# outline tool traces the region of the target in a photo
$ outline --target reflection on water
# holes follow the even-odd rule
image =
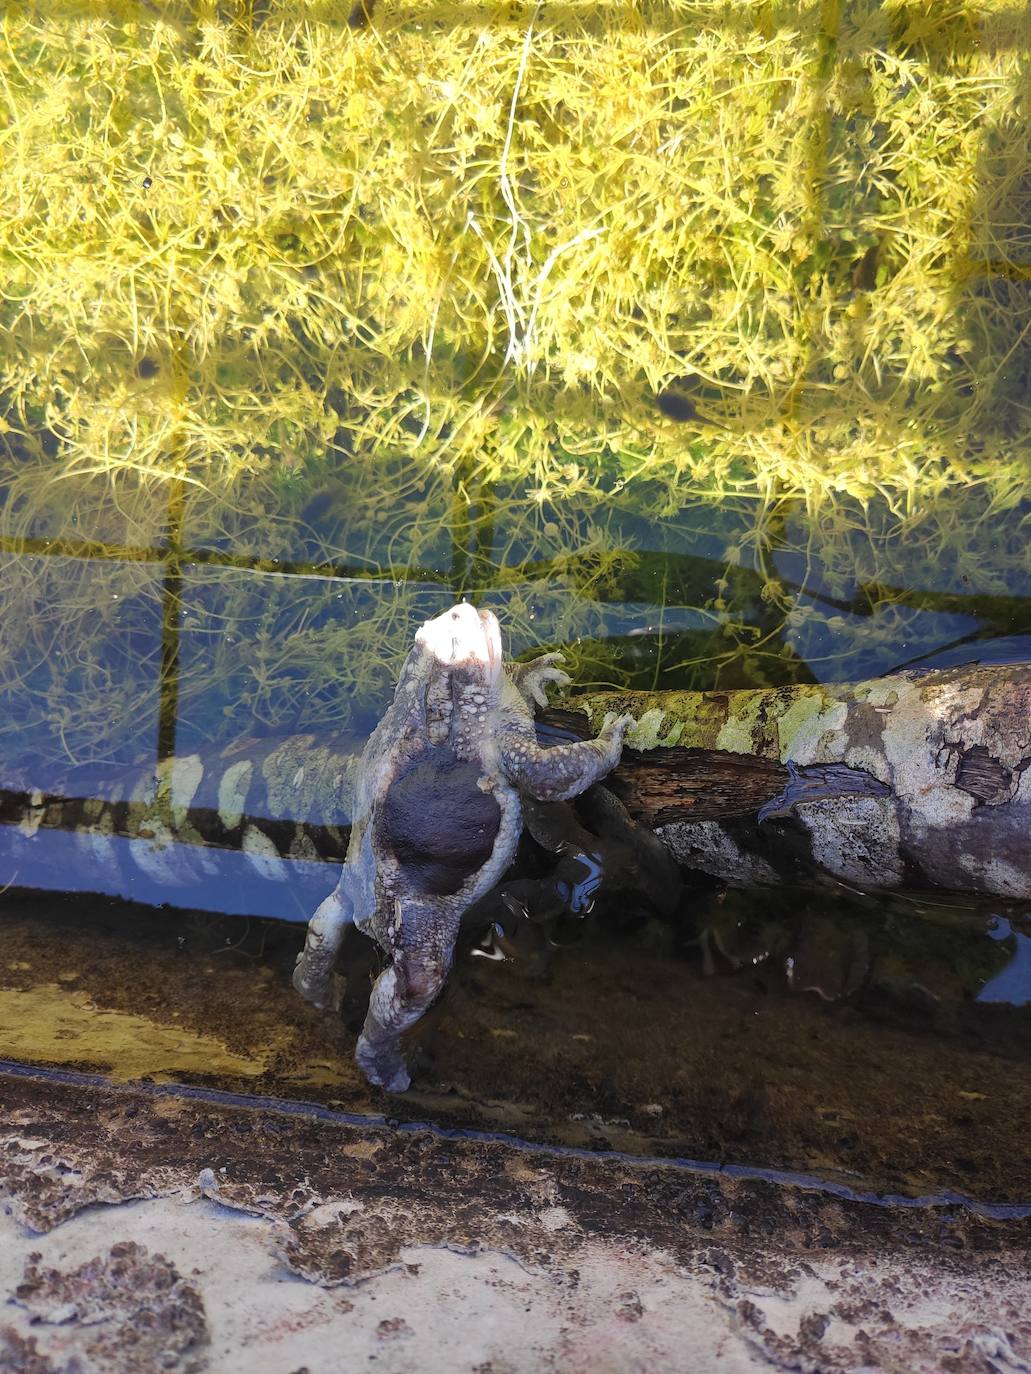
[[[758,520],[754,508],[685,506],[668,519],[645,519],[613,501],[593,509],[527,508],[509,495],[492,509],[489,543],[473,578],[465,552],[477,542],[476,521],[452,522],[453,494],[440,481],[419,487],[424,525],[408,510],[362,505],[362,482],[320,511],[318,535],[303,515],[269,511],[261,528],[232,529],[233,548],[217,548],[190,524],[197,497],[188,500],[179,543],[134,550],[114,543],[80,546],[69,534],[40,540],[9,536],[0,551],[4,596],[0,778],[45,786],[75,765],[131,766],[144,758],[223,747],[243,737],[345,729],[366,735],[383,710],[416,626],[464,593],[498,612],[512,657],[561,646],[577,685],[704,689],[863,679],[903,667],[1022,660],[1031,652],[1031,572],[1026,567],[1025,506],[994,515],[976,491],[943,499],[928,543],[898,528],[887,510],[865,509],[862,527],[806,521],[796,503]],[[965,521],[976,533],[977,548],[940,546],[945,524]],[[231,497],[211,495],[207,508],[228,518],[242,499],[239,483]]]
[[[347,1028],[316,1019],[287,989],[297,930],[332,884],[346,843],[353,761],[387,702],[416,625],[464,595],[498,612],[511,657],[560,647],[577,687],[721,689],[868,678],[912,666],[1031,660],[1026,428],[1028,280],[1025,17],[1011,6],[912,17],[903,7],[808,7],[774,22],[766,5],[649,15],[640,32],[604,6],[538,16],[526,31],[462,14],[430,45],[418,17],[393,15],[389,43],[352,36],[327,5],[304,19],[272,0],[226,26],[177,2],[74,24],[25,6],[11,25],[12,185],[3,248],[12,280],[0,307],[0,801],[0,886],[53,893],[40,905],[7,891],[6,1024],[22,1017],[21,1054],[194,1073],[213,1034],[230,1077],[260,1022],[277,1051],[252,1062],[284,1092],[353,1091]],[[1031,949],[1026,912],[909,898],[758,897],[693,888],[675,908],[636,909],[610,859],[584,871],[556,878],[555,856],[525,842],[510,905],[474,930],[424,1080],[457,1118],[504,1083],[540,1134],[575,1116],[661,1137],[666,1150],[900,1175],[893,1149],[1001,1194],[1007,1185],[983,1138],[1013,1142],[1003,1097],[1026,1058]],[[128,1055],[145,1013],[166,1027],[191,1010],[196,1037],[185,1060],[165,1033]],[[551,915],[540,884],[565,883],[576,911]],[[63,905],[61,893],[97,893],[137,904],[116,916],[102,901]],[[840,1103],[841,1064],[877,1064]],[[369,949],[351,953],[355,1003],[367,988]],[[223,972],[238,1018],[213,1025]],[[533,24],[564,93],[541,78]],[[482,60],[483,94],[466,100],[468,62]],[[103,1011],[125,1016],[105,1047]],[[890,1105],[901,1124],[872,1144]],[[609,55],[576,67],[584,43]],[[153,955],[167,982],[140,972]],[[601,100],[597,72],[618,73]]]
[[[989,933],[994,940],[1010,944],[1011,953],[1004,967],[979,990],[977,1000],[981,1002],[1002,1002],[1017,1006],[1025,1006],[1031,1003],[1031,929],[1019,930],[1003,915],[992,919],[989,925]]]

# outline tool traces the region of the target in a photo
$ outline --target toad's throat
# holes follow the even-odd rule
[[[416,642],[436,659],[439,664],[451,670],[463,670],[484,675],[493,683],[501,674],[503,658],[499,624],[491,611],[479,612],[464,602],[445,614],[425,623],[416,635]]]

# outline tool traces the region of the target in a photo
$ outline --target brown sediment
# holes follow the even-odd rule
[[[353,1065],[354,1029],[304,1003],[290,988],[290,970],[304,936],[301,926],[160,913],[99,900],[18,897],[8,892],[0,932],[0,974],[9,1058],[127,1078],[147,1077],[318,1103],[450,1128],[497,1129],[546,1143],[763,1166],[814,1173],[854,1185],[917,1195],[949,1190],[998,1203],[1031,1199],[1025,1124],[1031,1116],[1031,1018],[1018,1008],[971,1005],[958,971],[912,962],[908,998],[827,1003],[814,994],[788,993],[772,968],[747,965],[731,977],[705,977],[652,927],[630,935],[585,925],[582,943],[550,955],[550,963],[493,964],[461,951],[447,995],[414,1052],[414,1088],[398,1098],[370,1089]]]
[[[635,1236],[684,1257],[703,1239],[712,1244],[746,1237],[795,1249],[859,1248],[879,1242],[919,1248],[938,1245],[946,1234],[949,1248],[996,1253],[1031,1241],[1027,1216],[991,1216],[950,1203],[872,1203],[774,1179],[736,1177],[656,1162],[562,1153],[488,1138],[450,1138],[426,1129],[398,1131],[389,1125],[359,1124],[262,1107],[191,1100],[182,1096],[0,1074],[5,1119],[0,1138],[6,1159],[2,1193],[23,1223],[43,1233],[89,1206],[189,1190],[233,1208],[283,1220],[282,1254],[290,1268],[320,1282],[351,1282],[399,1261],[401,1248],[416,1244],[503,1249],[531,1265],[567,1255],[583,1236]],[[360,1217],[311,1215],[326,1194],[349,1197]],[[561,1207],[570,1217],[560,1228],[539,1213]]]
[[[463,1366],[481,1371],[513,1368],[506,1352],[518,1348],[523,1366],[588,1371],[599,1358],[672,1368],[683,1349],[705,1349],[707,1366],[743,1371],[775,1367],[845,1374],[857,1365],[916,1374],[978,1374],[990,1367],[1021,1368],[1031,1353],[1027,1217],[991,1217],[953,1204],[875,1205],[795,1184],[588,1155],[571,1156],[497,1140],[462,1139],[247,1106],[0,1074],[2,1195],[28,1236],[1,1215],[13,1282],[0,1331],[0,1366],[24,1374],[52,1374],[74,1367],[100,1374],[198,1373],[208,1368],[330,1368],[323,1358],[378,1359],[386,1343],[418,1338],[421,1350],[437,1351],[443,1326],[487,1357]],[[133,1237],[160,1235],[162,1254]],[[246,1348],[227,1345],[232,1331]]]
[[[149,1374],[156,1369],[200,1372],[208,1363],[197,1355],[209,1338],[204,1304],[198,1292],[163,1254],[150,1254],[145,1247],[130,1241],[112,1244],[108,1251],[70,1270],[43,1266],[38,1257],[30,1258],[13,1300],[28,1313],[38,1331],[53,1326],[65,1328],[65,1344],[71,1331],[82,1339],[74,1360],[60,1367],[92,1374]],[[23,1338],[10,1328],[0,1331],[0,1368],[12,1374],[57,1374],[53,1367],[37,1350],[37,1337]]]

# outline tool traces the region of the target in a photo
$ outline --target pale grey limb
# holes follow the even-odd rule
[[[552,683],[559,686],[568,686],[572,679],[560,668],[555,666],[565,660],[561,652],[552,652],[538,657],[526,663],[507,664],[506,668],[514,685],[527,700],[531,700],[543,708],[548,706],[546,686]]]
[[[339,1008],[342,992],[341,980],[333,974],[337,958],[347,927],[354,921],[354,906],[346,883],[347,871],[346,864],[336,889],[319,906],[309,922],[304,949],[298,957],[293,975],[293,987],[315,1006],[325,1010]]]
[[[392,965],[379,976],[372,990],[367,1017],[356,1047],[355,1059],[369,1081],[391,1093],[402,1093],[409,1087],[410,1077],[399,1043],[399,1036],[419,1020],[440,994],[450,969],[461,912],[452,921],[445,916],[443,925],[434,929],[431,948],[413,955],[401,947],[395,951]],[[420,924],[418,903],[406,904],[405,924]]]
[[[578,795],[610,772],[620,761],[624,732],[637,723],[631,715],[607,717],[598,738],[544,748],[538,745],[531,731],[513,726],[501,736],[501,753],[505,774],[515,786],[541,801],[564,801]]]

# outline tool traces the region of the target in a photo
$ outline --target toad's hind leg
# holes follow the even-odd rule
[[[420,1019],[439,995],[449,972],[457,928],[457,920],[435,928],[431,948],[418,948],[415,952],[395,951],[392,965],[382,973],[373,988],[365,1024],[356,1046],[355,1059],[370,1083],[394,1093],[404,1092],[410,1086],[410,1077],[400,1047],[399,1036]]]
[[[321,1009],[337,1009],[341,996],[339,981],[334,974],[335,963],[347,928],[354,920],[354,907],[347,880],[346,864],[336,890],[320,904],[309,923],[304,949],[298,957],[293,976],[293,985],[306,999]]]

